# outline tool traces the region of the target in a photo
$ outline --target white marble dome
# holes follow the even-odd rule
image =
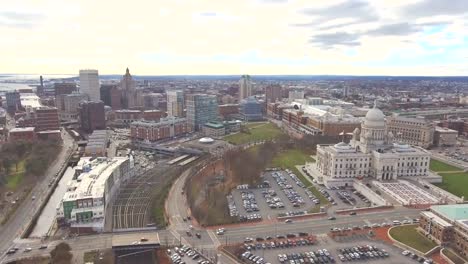
[[[374,108],[370,109],[367,113],[365,117],[365,125],[371,127],[381,127],[385,126],[385,116],[382,111],[374,106]]]

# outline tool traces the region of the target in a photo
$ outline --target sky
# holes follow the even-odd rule
[[[360,0],[346,1],[326,0],[110,0],[4,0],[0,12],[0,73],[63,74],[77,74],[80,69],[98,69],[101,74],[123,74],[127,66],[133,75],[194,75],[239,74],[378,75],[468,76],[468,0]]]

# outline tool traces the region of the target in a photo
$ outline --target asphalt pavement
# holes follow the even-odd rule
[[[48,185],[55,175],[60,170],[68,155],[74,147],[74,142],[70,135],[66,132],[62,130],[63,147],[56,160],[49,168],[46,172],[42,181],[33,187],[31,192],[13,214],[5,225],[0,227],[0,262],[1,264],[4,257],[4,253],[12,246],[12,242],[17,238],[19,238],[21,234],[27,226],[28,222],[33,216],[36,210],[44,200],[49,187]],[[35,201],[30,197],[36,196]]]

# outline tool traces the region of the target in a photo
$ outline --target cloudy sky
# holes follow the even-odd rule
[[[102,74],[123,73],[127,65],[134,75],[196,74],[313,74],[393,75],[468,75],[468,0],[358,0],[352,1],[314,0],[76,0],[17,0],[3,1],[0,11],[0,73],[76,73],[83,68],[97,68]]]

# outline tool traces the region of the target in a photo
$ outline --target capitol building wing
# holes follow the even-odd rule
[[[354,179],[359,178],[371,177],[378,180],[385,181],[395,180],[399,177],[408,177],[429,176],[430,152],[420,147],[406,145],[396,142],[393,134],[387,130],[384,113],[374,105],[374,108],[368,111],[361,125],[361,130],[357,128],[354,130],[352,139],[349,144],[343,142],[333,145],[317,145],[317,152],[316,163],[312,163],[308,168],[319,183],[323,183],[328,187],[351,186]]]

